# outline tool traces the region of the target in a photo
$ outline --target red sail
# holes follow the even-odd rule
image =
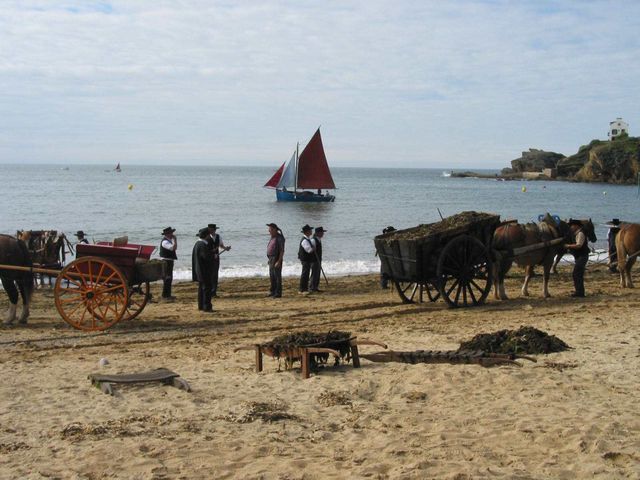
[[[282,164],[282,165],[269,180],[264,186],[265,187],[272,188],[276,188],[279,181],[282,175],[285,165],[286,162]]]
[[[298,164],[298,178],[297,187],[304,189],[321,189],[325,188],[330,189],[335,189],[335,185],[330,171],[327,162],[319,129],[318,129],[299,157]]]

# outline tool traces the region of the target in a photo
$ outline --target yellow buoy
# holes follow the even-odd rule
[[[521,190],[523,193],[526,192],[526,186],[522,186]]]
[[[133,188],[133,184],[128,184],[128,190],[132,190]]]

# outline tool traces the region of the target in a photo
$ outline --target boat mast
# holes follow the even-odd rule
[[[298,167],[299,147],[299,142],[297,142],[296,151],[295,170],[295,177],[294,188],[294,192],[297,191],[298,173]]]

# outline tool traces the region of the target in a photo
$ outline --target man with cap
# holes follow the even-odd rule
[[[230,250],[231,246],[226,247],[223,242],[220,235],[216,233],[217,229],[217,224],[208,224],[208,232],[209,234],[206,239],[208,247],[211,252],[212,264],[212,268],[211,273],[212,277],[211,284],[212,291],[211,292],[212,298],[217,296],[218,279],[220,264],[220,255],[221,251]]]
[[[208,228],[201,228],[198,233],[198,240],[195,242],[192,253],[192,280],[198,282],[198,310],[205,312],[213,312],[211,299],[212,295],[211,280],[212,282],[212,252],[208,244],[208,239],[210,232]]]
[[[175,229],[167,226],[162,232],[163,236],[160,245],[159,254],[162,260],[166,262],[166,271],[162,293],[162,300],[169,302],[176,300],[172,295],[172,287],[173,269],[174,263],[177,258],[176,249],[177,251],[177,239],[174,234]]]
[[[281,231],[275,223],[268,223],[270,238],[267,248],[267,254],[269,267],[270,285],[270,290],[269,297],[277,298],[281,298],[282,294],[282,268],[285,249],[285,239]]]
[[[304,233],[299,245],[298,258],[301,262],[302,266],[302,270],[299,285],[299,294],[308,294],[309,280],[311,269],[314,263],[317,263],[315,240],[312,237],[312,227],[307,224],[302,227],[301,233]]]
[[[314,234],[313,239],[315,243],[315,252],[316,262],[311,264],[311,271],[310,292],[322,293],[319,288],[320,282],[320,277],[322,269],[322,244],[321,239],[323,238],[325,231],[322,226],[314,228]]]
[[[617,260],[616,237],[620,230],[620,219],[615,218],[606,224],[609,228],[607,237],[608,241],[608,253],[609,251],[608,268],[611,273],[618,273],[617,264]]]
[[[81,230],[79,230],[75,235],[78,239],[77,243],[75,244],[89,244],[89,242],[85,237],[85,233]]]

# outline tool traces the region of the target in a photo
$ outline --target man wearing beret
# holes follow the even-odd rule
[[[279,227],[274,223],[269,223],[268,226],[270,237],[267,247],[267,253],[269,269],[270,283],[270,292],[268,296],[274,298],[281,298],[282,294],[282,274],[283,260],[285,249],[285,239]]]
[[[320,282],[320,277],[322,269],[322,244],[321,240],[326,232],[321,225],[320,227],[315,227],[314,232],[313,240],[315,243],[315,252],[316,262],[312,264],[311,269],[310,292],[318,293],[322,292],[319,288]]]

